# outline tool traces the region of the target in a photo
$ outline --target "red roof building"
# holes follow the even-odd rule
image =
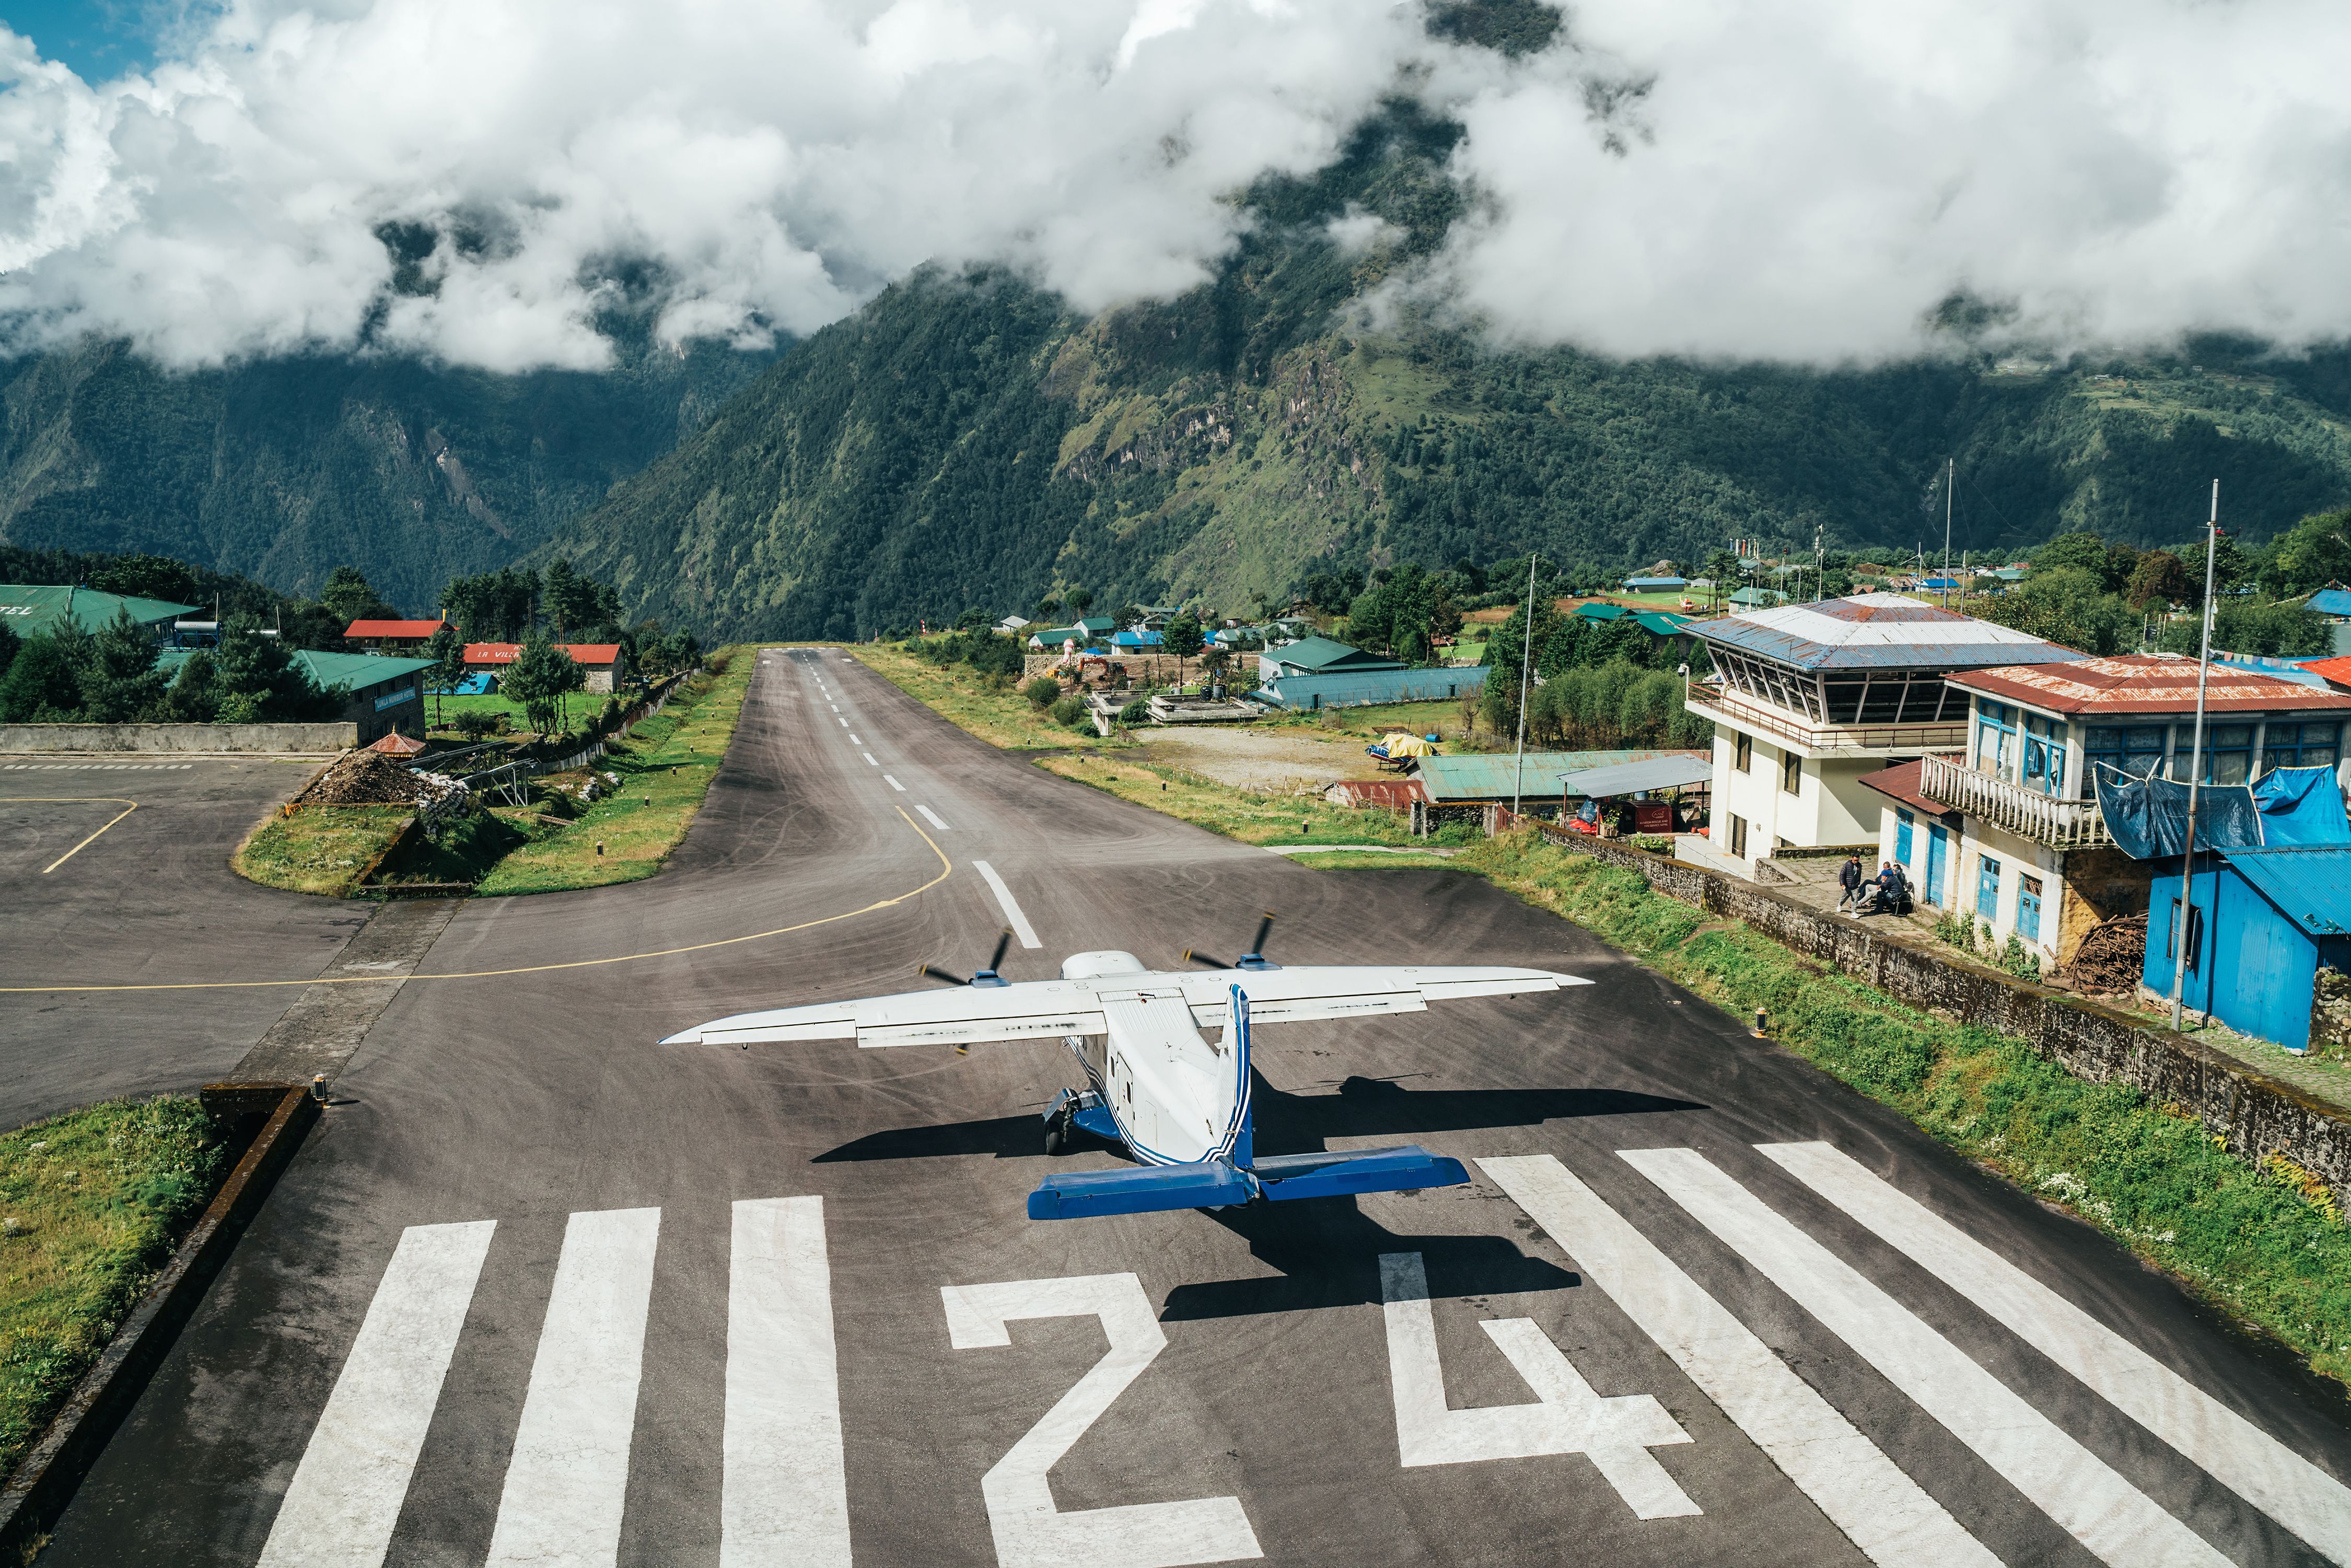
[[[356,620],[350,624],[343,635],[347,640],[372,643],[381,648],[404,648],[422,645],[448,622],[443,619],[419,621],[401,620]]]
[[[555,644],[588,671],[587,691],[609,693],[615,690],[621,671],[621,645],[613,643],[597,644]],[[523,644],[511,643],[467,643],[464,651],[464,662],[468,669],[499,669],[513,663],[522,650]]]
[[[2065,664],[1987,668],[1949,675],[1949,684],[2045,712],[2089,720],[2193,713],[2197,704],[2198,660],[2182,654],[2134,654],[2090,658]],[[2351,709],[2351,694],[2325,692],[2299,682],[2215,661],[2206,680],[2206,713],[2264,713],[2321,709]],[[2305,666],[2325,678],[2351,682],[2351,657]]]

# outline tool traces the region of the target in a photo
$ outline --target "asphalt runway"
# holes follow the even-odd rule
[[[294,794],[319,765],[315,761],[160,758],[128,760],[15,757],[0,767],[0,984],[167,984],[229,978],[306,978],[319,972],[368,913],[345,901],[284,894],[246,883],[227,867],[230,852],[274,805]],[[110,1096],[190,1090],[227,1071],[301,993],[298,986],[273,989],[68,992],[0,997],[0,1127]]]
[[[835,652],[766,654],[710,801],[670,870],[634,886],[465,905],[374,1028],[286,1176],[60,1525],[43,1563],[1151,1564],[1264,1559],[1287,1563],[2298,1563],[2351,1559],[2351,1412],[2338,1394],[2232,1332],[2094,1232],[1960,1163],[1907,1125],[1562,923],[1447,871],[1312,872],[1128,805],[977,744]],[[848,1044],[664,1049],[660,1036],[736,1010],[911,988],[919,960],[967,971],[1016,912],[1039,938],[1008,953],[1008,978],[1045,977],[1071,950],[1120,946],[1159,967],[1244,943],[1260,909],[1277,910],[1277,961],[1523,963],[1589,977],[1593,987],[1352,1024],[1266,1027],[1256,1036],[1259,1153],[1417,1142],[1472,1163],[1472,1186],[1226,1211],[1030,1223],[1024,1197],[1055,1166],[1110,1166],[1107,1149],[1045,1157],[1037,1113],[1073,1072],[1058,1043],[860,1051]]]

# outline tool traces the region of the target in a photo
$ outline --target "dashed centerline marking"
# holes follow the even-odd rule
[[[47,771],[68,770],[189,770],[195,766],[192,763],[112,764],[72,762],[68,763],[16,763],[0,765],[0,770],[32,770]]]
[[[891,775],[884,773],[883,778],[896,792],[905,792],[905,787]]]
[[[915,810],[938,831],[952,831],[951,826],[943,820],[927,805],[917,804]]]
[[[989,863],[984,861],[976,861],[971,863],[989,886],[1012,928],[1025,948],[1039,948],[1041,944],[1002,877]]]
[[[878,761],[870,751],[860,753],[870,765],[879,767]]]

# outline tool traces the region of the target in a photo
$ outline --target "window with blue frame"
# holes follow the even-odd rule
[[[1976,770],[2002,778],[2012,778],[2016,757],[2019,711],[2004,704],[1980,698],[1976,703]]]
[[[2040,715],[2024,715],[2020,782],[2025,789],[2053,796],[2062,794],[2065,778],[2067,727],[2064,721],[2047,719]]]
[[[2253,726],[2244,724],[2208,726],[2204,736],[2201,782],[2208,784],[2236,785],[2247,783],[2251,775]],[[2173,758],[2172,777],[2184,779],[2189,770],[2189,758],[2195,743],[2193,724],[2182,727]]]
[[[2273,722],[2267,726],[2263,740],[2262,768],[2334,766],[2339,759],[2340,725],[2335,722]]]
[[[2096,767],[2103,763],[2139,778],[2148,777],[2160,768],[2164,755],[2166,728],[2162,726],[2091,727],[2085,731],[2085,779],[2094,779]]]
[[[1910,810],[1898,809],[1895,844],[1895,858],[1897,863],[1908,868],[1912,861],[1914,825],[1915,820]]]
[[[2015,931],[2023,941],[2037,944],[2041,939],[2043,883],[2038,877],[2020,875],[2018,904]]]
[[[1995,923],[1999,900],[2001,866],[1997,860],[1988,855],[1979,856],[1979,883],[1977,894],[1977,915],[1987,923]]]

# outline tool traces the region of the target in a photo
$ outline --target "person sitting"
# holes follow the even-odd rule
[[[1881,871],[1874,884],[1873,912],[1906,914],[1910,906],[1910,897],[1906,877],[1900,866],[1891,861],[1883,863]]]

